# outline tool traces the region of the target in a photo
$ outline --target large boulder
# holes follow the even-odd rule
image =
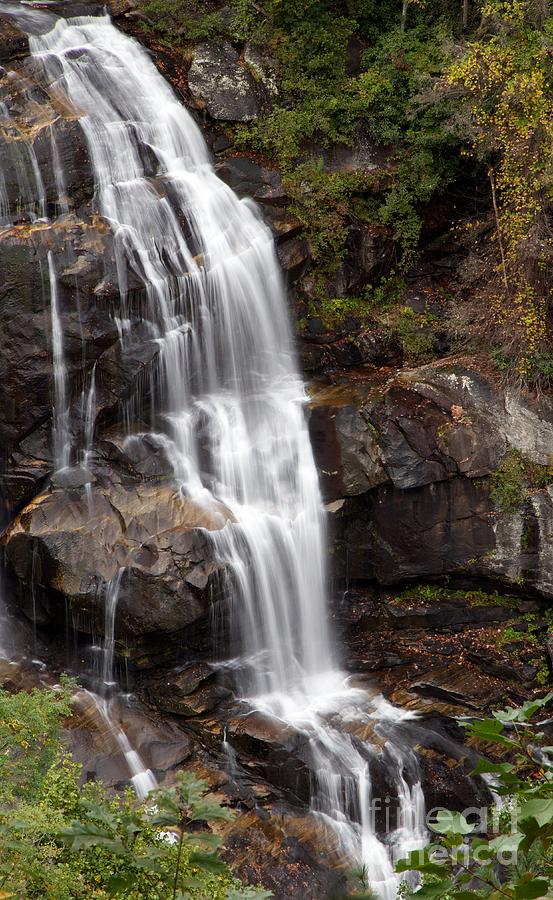
[[[217,163],[215,167],[218,175],[224,181],[241,197],[250,197],[263,206],[285,205],[289,199],[278,170],[261,165],[246,157],[232,156]]]
[[[553,541],[553,489],[547,482],[553,444],[553,406],[547,399],[515,394],[475,367],[456,361],[388,374],[377,370],[363,378],[313,389],[310,425],[324,493],[332,511],[333,555],[338,570],[355,579],[376,579],[382,584],[455,575],[497,579],[506,584],[530,587],[553,598]],[[526,485],[516,508],[503,507],[491,487],[494,475],[513,451],[543,474],[537,485]]]
[[[194,57],[188,75],[188,85],[193,98],[200,108],[205,108],[212,119],[243,122],[250,121],[258,116],[261,110],[255,79],[231,44],[224,42],[213,42],[209,41],[194,47]]]
[[[27,613],[43,624],[62,621],[67,607],[77,631],[99,634],[106,629],[106,607],[116,594],[115,631],[119,638],[178,631],[206,614],[217,595],[219,566],[207,533],[222,527],[232,518],[226,509],[214,501],[210,509],[182,496],[167,474],[168,464],[154,447],[142,447],[138,438],[127,453],[127,469],[120,448],[117,462],[95,460],[91,470],[77,467],[61,471],[54,477],[51,487],[33,499],[12,522],[2,537],[8,562],[18,582],[21,602]],[[115,448],[129,443],[112,439],[105,446]]]

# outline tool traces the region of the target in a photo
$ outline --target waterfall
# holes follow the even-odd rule
[[[58,197],[58,206],[61,213],[67,213],[69,208],[65,178],[57,144],[54,126],[50,125],[50,139],[53,169]]]
[[[57,90],[64,91],[80,116],[94,171],[96,208],[111,225],[114,237],[121,303],[118,319],[123,350],[138,316],[127,284],[141,281],[149,337],[159,345],[159,377],[152,382],[151,427],[166,444],[181,494],[213,510],[223,502],[236,520],[210,536],[229,570],[234,620],[242,645],[239,691],[248,706],[301,731],[308,739],[313,782],[312,812],[331,827],[343,852],[366,867],[373,888],[386,900],[396,896],[398,880],[393,871],[394,846],[415,846],[421,829],[420,784],[412,773],[394,729],[402,714],[378,698],[351,687],[336,660],[326,612],[325,531],[322,502],[304,415],[306,393],[297,367],[284,290],[271,235],[250,201],[241,201],[214,173],[201,132],[139,44],[116,30],[107,16],[60,20],[49,33],[29,38],[32,50]],[[377,750],[364,738],[357,738],[352,723],[384,725],[398,783],[399,822],[387,838],[379,838],[372,813],[371,769]],[[113,632],[120,574],[108,591],[104,681],[112,678]],[[51,268],[53,334],[56,298],[53,262]],[[62,449],[61,425],[56,424],[57,443]],[[62,383],[56,384],[63,410]],[[62,372],[61,343],[56,357]]]
[[[48,252],[48,261],[50,296],[53,367],[54,383],[53,434],[54,465],[56,470],[64,469],[69,465],[70,453],[69,417],[67,374],[63,343],[63,333],[58,304],[58,292],[57,275],[52,251]]]
[[[102,650],[101,678],[99,684],[99,694],[87,692],[104,722],[109,733],[113,735],[128,767],[132,783],[139,798],[144,799],[150,791],[159,786],[150,769],[146,768],[139,754],[131,745],[125,732],[115,720],[112,708],[112,693],[116,683],[114,672],[115,620],[121,584],[125,573],[125,567],[120,567],[114,577],[107,582],[104,587],[105,596],[104,607],[104,638]]]
[[[83,390],[81,407],[82,411],[83,433],[82,437],[83,443],[83,447],[81,456],[82,460],[82,466],[87,469],[92,455],[94,436],[94,429],[96,413],[96,361],[92,369],[88,391]],[[92,491],[92,483],[86,482],[85,487],[89,512],[92,516],[94,505]]]

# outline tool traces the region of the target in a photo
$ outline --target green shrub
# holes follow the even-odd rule
[[[218,856],[219,839],[207,828],[212,821],[231,819],[233,814],[208,795],[208,785],[189,772],[181,772],[172,788],[153,793],[139,806],[132,791],[110,797],[100,782],[80,783],[80,769],[61,748],[60,725],[71,710],[72,682],[65,681],[60,690],[37,690],[12,694],[0,689],[0,896],[40,900],[87,900],[91,898],[121,897],[130,900],[184,900],[249,900],[271,896],[267,892],[242,887]],[[166,835],[175,835],[172,843]]]
[[[426,314],[418,314],[408,306],[398,306],[389,317],[389,322],[393,333],[397,335],[403,349],[405,361],[411,364],[418,365],[429,361],[435,357],[436,336],[434,330],[434,321],[432,317]]]
[[[408,883],[403,884],[402,896],[419,900],[469,900],[474,897],[519,900],[523,898],[550,898],[553,894],[553,748],[546,745],[545,735],[530,721],[552,701],[553,692],[543,698],[527,702],[521,708],[510,708],[495,712],[492,718],[463,723],[468,737],[497,754],[508,755],[509,761],[492,762],[481,757],[472,774],[493,778],[495,791],[503,800],[503,813],[497,817],[496,834],[488,827],[483,834],[477,834],[475,827],[463,814],[443,809],[438,812],[432,825],[433,839],[422,851],[415,851],[397,864],[397,872],[419,872],[424,885],[415,891]],[[498,855],[502,852],[503,867],[498,867]]]
[[[142,0],[141,7],[144,13],[148,18],[150,26],[167,41],[172,44],[182,42],[207,40],[216,36],[224,31],[224,24],[219,11],[213,8],[213,4],[199,0]]]

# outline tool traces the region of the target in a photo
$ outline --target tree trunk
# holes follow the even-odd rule
[[[407,17],[408,7],[409,0],[403,0],[402,10],[401,23],[401,31],[404,32],[406,28]]]
[[[468,25],[469,7],[469,0],[462,0],[461,6],[462,22],[462,29],[465,31]]]
[[[506,264],[506,260],[500,223],[495,180],[495,175],[492,168],[488,173],[490,180],[493,206],[495,218],[499,249],[500,250],[503,278],[506,294],[509,294],[509,285]]]

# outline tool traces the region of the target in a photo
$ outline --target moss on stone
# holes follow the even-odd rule
[[[553,483],[553,467],[541,465],[525,458],[518,450],[512,449],[506,456],[497,470],[489,478],[489,492],[493,503],[497,510],[503,513],[512,513],[520,510],[533,491],[543,489]]]

